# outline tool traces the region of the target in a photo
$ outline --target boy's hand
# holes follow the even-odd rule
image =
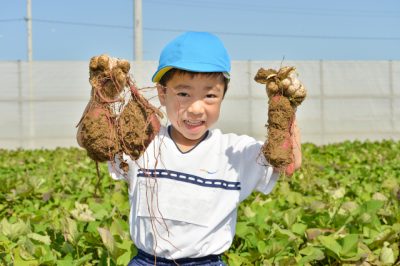
[[[121,59],[112,58],[107,55],[103,54],[104,55],[96,56],[92,57],[89,64],[89,81],[93,88],[92,92],[92,96],[93,100],[104,103],[110,103],[120,101],[120,95],[126,86],[129,79],[128,73],[130,69],[130,65],[127,60]]]
[[[300,168],[302,163],[301,139],[300,129],[298,128],[297,124],[297,120],[296,117],[292,125],[291,132],[292,151],[293,159],[291,163],[287,168],[285,172],[289,176],[291,176],[294,172],[296,170]]]

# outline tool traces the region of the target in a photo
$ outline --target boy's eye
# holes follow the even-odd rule
[[[190,95],[188,93],[184,92],[178,92],[177,95],[181,97],[187,97]]]
[[[217,98],[217,95],[213,94],[207,94],[206,97],[209,98]]]

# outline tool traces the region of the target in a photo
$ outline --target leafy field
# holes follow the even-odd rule
[[[303,145],[303,168],[290,179],[282,178],[272,194],[265,196],[255,193],[240,206],[236,237],[230,250],[223,257],[232,265],[400,265],[399,253],[400,233],[400,142],[383,141],[379,142],[347,142],[319,147],[311,144]],[[113,181],[108,175],[105,163],[99,167],[103,177],[98,187],[95,163],[88,159],[83,150],[73,148],[52,150],[14,151],[0,150],[0,264],[9,265],[126,265],[136,251],[129,238],[127,221],[129,210],[126,183]]]

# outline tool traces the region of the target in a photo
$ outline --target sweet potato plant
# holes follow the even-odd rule
[[[323,146],[303,144],[303,167],[289,179],[283,175],[274,191],[267,196],[256,193],[240,205],[236,235],[233,245],[224,255],[224,259],[232,266],[245,265],[399,265],[400,221],[400,141],[386,141],[377,142],[346,142]],[[84,150],[59,148],[52,150],[0,150],[0,265],[125,265],[136,252],[129,236],[128,223],[129,208],[126,183],[111,180],[108,176],[106,164],[100,163],[101,185],[100,192],[95,193],[97,180],[95,162],[89,158]]]

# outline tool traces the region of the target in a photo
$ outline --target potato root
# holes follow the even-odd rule
[[[113,161],[116,155],[121,159],[123,153],[129,155],[134,161],[141,156],[160,129],[160,125],[159,118],[163,116],[160,111],[149,103],[139,92],[136,86],[129,76],[130,65],[127,60],[114,58],[104,54],[92,57],[89,63],[89,81],[92,87],[91,98],[87,108],[84,112],[81,119],[78,124],[78,133],[82,147],[86,149],[89,157],[98,162]],[[121,162],[120,168],[124,171],[129,171],[126,162]]]
[[[288,66],[279,69],[278,71],[273,69],[266,69],[260,68],[254,78],[256,82],[266,85],[266,91],[269,98],[268,105],[268,122],[267,126],[268,130],[267,137],[262,149],[263,155],[270,164],[281,172],[292,175],[294,171],[293,151],[292,134],[292,127],[295,117],[295,113],[297,108],[304,100],[306,96],[306,90],[304,86],[297,78],[297,74],[294,67]]]

